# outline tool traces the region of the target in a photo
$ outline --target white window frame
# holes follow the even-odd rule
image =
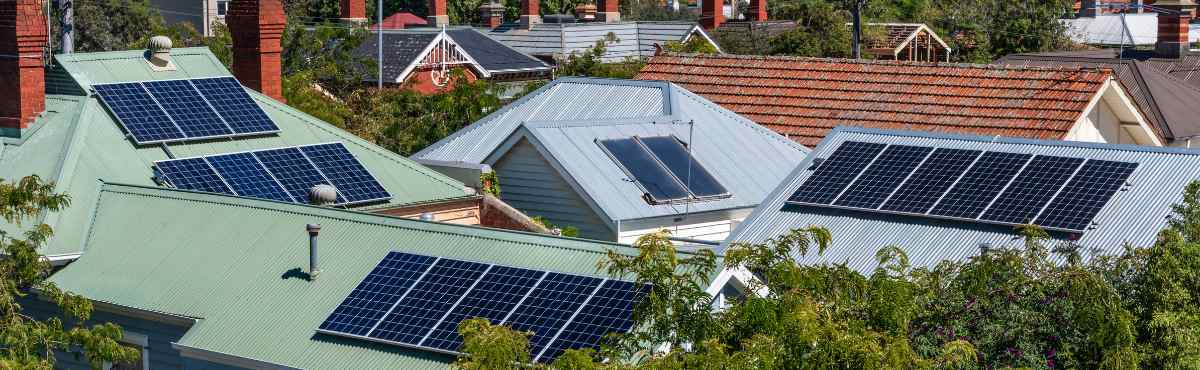
[[[137,332],[123,331],[123,337],[117,342],[127,345],[136,346],[140,348],[142,363],[142,369],[150,369],[149,354],[149,345],[148,336]],[[113,363],[105,362],[102,367],[103,370],[109,370],[113,367]]]

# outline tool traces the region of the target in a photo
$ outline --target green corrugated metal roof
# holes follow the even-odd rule
[[[47,111],[21,139],[0,139],[0,178],[14,180],[32,174],[57,182],[59,190],[73,196],[73,204],[66,210],[51,215],[44,221],[54,227],[57,236],[41,251],[48,256],[69,256],[83,252],[83,228],[89,223],[97,198],[99,180],[154,186],[151,164],[155,161],[169,158],[160,146],[134,146],[96,96],[47,95]],[[176,158],[327,142],[343,142],[393,196],[389,203],[372,207],[430,202],[472,196],[463,184],[254,91],[247,90],[281,129],[280,133],[255,137],[168,144]],[[140,51],[132,51],[55,55],[55,62],[86,90],[94,83],[219,76],[230,75],[207,48],[184,48],[171,51],[177,70],[168,72],[153,72]],[[0,223],[0,230],[16,232],[17,226]]]
[[[96,300],[129,307],[202,319],[178,342],[184,346],[306,369],[378,369],[445,369],[452,357],[424,351],[316,334],[314,330],[390,250],[603,277],[596,267],[608,249],[635,254],[635,249],[619,244],[397,218],[320,207],[140,186],[103,184],[94,220],[86,241],[88,253],[50,278],[61,288]],[[319,251],[321,274],[313,281],[286,277],[289,270],[308,270],[307,236],[304,225],[309,223],[320,223]]]

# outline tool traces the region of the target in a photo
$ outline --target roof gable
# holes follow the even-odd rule
[[[1016,68],[981,65],[859,61],[815,58],[669,54],[652,57],[637,79],[672,81],[710,100],[806,145],[814,145],[836,125],[849,124],[867,127],[893,128],[1051,139],[1063,138],[1079,119],[1110,78],[1110,72],[1081,69]]]
[[[596,42],[603,40],[610,34],[616,37],[616,41],[608,44],[605,53],[600,58],[605,62],[620,62],[630,57],[643,58],[654,55],[656,45],[663,46],[669,41],[683,42],[697,35],[706,39],[720,50],[719,46],[710,35],[695,23],[691,22],[618,22],[614,23],[594,22],[583,23],[536,24],[531,28],[526,28],[514,23],[505,24],[488,32],[490,36],[518,50],[533,55],[552,57],[561,57],[574,53],[582,53],[595,46]]]
[[[494,73],[528,72],[533,71],[547,73],[551,70],[549,66],[537,59],[522,53],[471,28],[440,29],[436,28],[417,28],[401,30],[383,30],[384,43],[382,68],[384,80],[395,83],[402,83],[417,65],[436,48],[435,44],[444,39],[469,61],[469,65],[483,76],[488,77]],[[365,58],[379,59],[379,31],[372,29],[372,34],[356,49],[356,53]]]

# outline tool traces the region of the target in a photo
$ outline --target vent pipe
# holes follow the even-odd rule
[[[308,273],[311,281],[319,275],[320,271],[318,264],[318,235],[321,228],[320,224],[307,224],[306,229],[309,235],[309,271]]]

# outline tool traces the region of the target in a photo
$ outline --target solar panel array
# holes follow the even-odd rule
[[[463,340],[456,329],[464,319],[483,317],[495,324],[508,325],[519,331],[531,331],[530,349],[534,362],[551,362],[567,349],[596,348],[604,335],[616,332],[628,332],[632,326],[631,316],[635,305],[650,290],[649,286],[622,281],[395,252],[391,252],[375,267],[317,329],[321,333],[357,338],[444,353],[456,354]]]
[[[730,196],[729,192],[693,157],[683,143],[673,136],[645,137],[634,137],[629,138],[600,140],[597,142],[607,154],[637,182],[644,191],[644,196],[650,204],[666,204],[689,200],[704,200],[725,198]]]
[[[240,84],[233,77],[220,77],[185,80],[164,80],[94,85],[96,92],[125,129],[138,144],[207,139],[278,132],[279,129],[253,100]]]
[[[887,144],[848,141],[841,144],[789,198],[788,203],[967,220],[1004,225],[1035,224],[1047,229],[1073,232],[1086,231],[1103,207],[1126,182],[1136,168],[1137,163],[1031,154]]]
[[[161,179],[177,188],[299,203],[309,203],[308,190],[319,184],[333,185],[338,191],[336,204],[354,204],[374,202],[390,199],[390,195],[341,143],[322,144],[159,161],[154,163]]]

